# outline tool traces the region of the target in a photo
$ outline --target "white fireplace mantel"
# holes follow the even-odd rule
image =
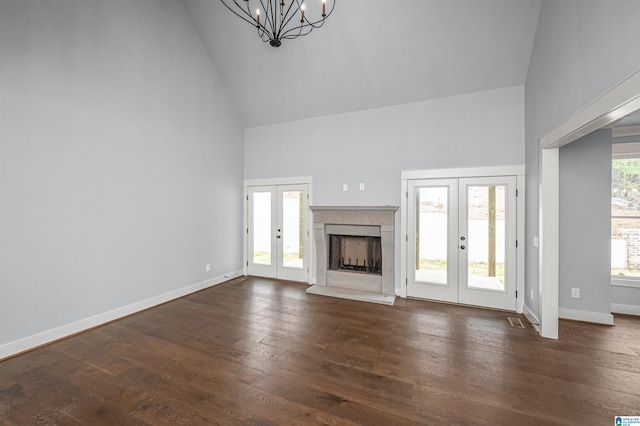
[[[309,288],[308,292],[317,294],[330,295],[387,304],[392,304],[395,297],[395,274],[394,270],[395,262],[395,214],[398,206],[310,206],[313,216],[313,228],[316,250],[316,270],[315,285]],[[379,235],[381,239],[382,253],[382,276],[377,278],[378,283],[374,290],[366,286],[365,281],[371,281],[371,278],[347,272],[337,272],[331,271],[331,279],[327,279],[327,229],[337,225],[344,229],[354,229],[359,226],[366,227],[379,227]],[[373,292],[381,297],[370,297]],[[354,234],[361,235],[354,230]]]

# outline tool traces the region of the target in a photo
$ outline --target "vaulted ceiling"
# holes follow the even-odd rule
[[[198,32],[217,70],[228,89],[243,124],[247,127],[408,103],[525,84],[542,0],[337,0],[335,10],[323,27],[302,38],[283,41],[282,47],[274,48],[259,39],[256,31],[225,8],[219,0],[183,0]]]

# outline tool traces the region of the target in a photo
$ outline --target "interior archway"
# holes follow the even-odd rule
[[[540,250],[539,265],[540,333],[543,337],[558,339],[558,308],[559,272],[558,265],[559,249],[559,148],[572,142],[594,131],[607,126],[640,109],[640,69],[604,93],[543,135],[539,141],[540,154],[539,159],[540,174],[539,181],[539,215]]]

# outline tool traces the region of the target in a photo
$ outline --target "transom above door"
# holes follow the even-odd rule
[[[402,229],[406,234],[406,244],[403,256],[404,266],[402,295],[419,298],[515,311],[522,311],[522,301],[517,301],[518,289],[522,287],[519,259],[523,258],[518,251],[518,176],[500,176],[428,178],[403,180],[403,188],[406,192],[405,215]]]

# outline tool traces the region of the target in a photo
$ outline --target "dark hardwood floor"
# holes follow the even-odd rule
[[[200,424],[351,424],[384,425],[420,424],[437,425],[465,424],[518,425],[613,425],[614,415],[640,415],[640,318],[617,316],[615,327],[561,321],[559,341],[543,339],[524,321],[526,329],[512,328],[507,319],[515,314],[402,299],[392,307],[305,294],[306,285],[249,277],[242,281],[225,283],[25,354],[0,362],[0,424],[123,425]]]

